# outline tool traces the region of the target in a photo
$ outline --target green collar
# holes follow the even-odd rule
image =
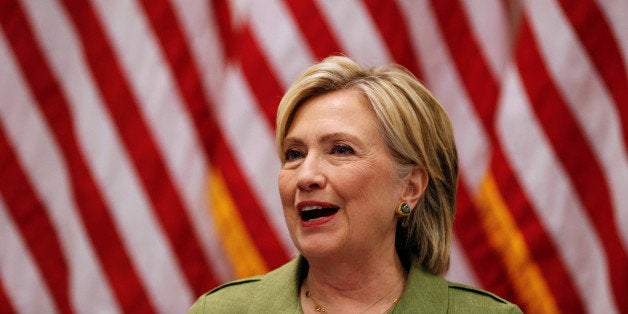
[[[301,283],[307,273],[308,265],[304,257],[298,257],[281,267],[261,277],[262,287],[256,291],[256,300],[268,300],[265,304],[266,309],[271,312],[278,312],[293,311],[297,313],[302,313],[299,300],[299,291]],[[447,311],[448,297],[448,284],[446,280],[425,271],[420,267],[413,263],[408,275],[408,280],[403,294],[399,301],[392,311],[401,313],[414,312],[442,313]]]

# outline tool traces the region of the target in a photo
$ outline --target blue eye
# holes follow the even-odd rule
[[[294,160],[302,157],[302,153],[297,150],[293,149],[289,149],[285,151],[284,157],[286,161]]]
[[[344,155],[353,154],[354,152],[354,151],[350,146],[344,145],[335,145],[332,149],[331,153],[334,154]]]

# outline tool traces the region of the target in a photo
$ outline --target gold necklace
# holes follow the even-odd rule
[[[327,309],[321,305],[319,303],[314,297],[310,290],[306,279],[304,282],[305,290],[305,294],[306,298],[311,298],[314,304],[314,308],[316,312],[327,313]],[[395,290],[396,286],[392,286],[394,287],[387,293],[378,299],[361,310],[360,312],[364,312],[371,307],[378,303],[382,300],[389,295]],[[396,305],[401,297],[398,297],[393,300],[393,304],[388,308],[386,310],[384,313],[386,313]]]

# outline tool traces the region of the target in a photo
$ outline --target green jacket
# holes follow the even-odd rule
[[[199,298],[189,310],[187,314],[207,313],[302,313],[299,298],[299,290],[300,284],[307,271],[307,262],[302,256],[265,275],[248,278],[228,283],[218,287]],[[518,307],[488,292],[456,283],[449,282],[442,278],[431,274],[413,265],[409,272],[406,287],[399,301],[390,313],[522,313]]]

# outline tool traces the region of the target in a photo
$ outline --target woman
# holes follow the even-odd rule
[[[458,171],[456,149],[449,119],[437,100],[406,70],[398,66],[363,69],[346,57],[333,56],[306,70],[289,89],[282,99],[277,114],[277,146],[282,165],[278,182],[285,218],[290,235],[300,254],[295,260],[265,275],[228,283],[199,298],[189,312],[355,313],[416,312],[430,313],[453,312],[520,312],[516,306],[487,292],[449,282],[441,278],[448,268]]]

